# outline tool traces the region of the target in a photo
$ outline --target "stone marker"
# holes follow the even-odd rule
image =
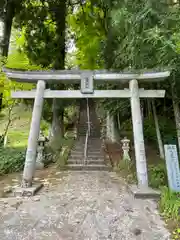
[[[180,174],[179,163],[178,158],[177,149],[176,145],[164,145],[165,153],[165,157],[167,170],[168,180],[169,188],[173,191],[180,192]]]

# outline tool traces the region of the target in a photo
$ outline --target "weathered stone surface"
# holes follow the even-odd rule
[[[14,196],[27,196],[31,197],[29,196],[34,196],[36,192],[38,192],[43,186],[43,184],[41,183],[39,184],[35,184],[31,187],[28,188],[18,187],[14,189]]]
[[[4,193],[11,193],[13,189],[12,190],[12,186],[6,186],[4,189]]]
[[[64,172],[58,175],[61,181],[54,182],[48,192],[43,189],[38,196],[27,198],[20,198],[6,199],[6,209],[4,203],[0,201],[0,239],[3,240],[78,240],[131,240],[166,240],[170,239],[168,231],[165,229],[164,224],[157,211],[156,203],[150,200],[135,199],[127,190],[123,182],[117,178],[116,174],[112,172]],[[9,204],[10,201],[20,203],[16,209]]]
[[[136,185],[133,185],[129,186],[130,191],[132,192],[135,198],[139,198],[144,199],[142,198],[146,199],[144,198],[149,199],[159,199],[160,197],[160,191],[156,190],[153,189],[149,187],[143,188],[144,189],[138,188],[138,186]]]

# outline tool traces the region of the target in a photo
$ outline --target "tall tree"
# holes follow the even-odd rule
[[[28,57],[32,62],[42,66],[44,68],[60,69],[64,69],[65,65],[65,60],[66,46],[65,37],[66,23],[67,5],[66,0],[63,1],[59,0],[54,0],[38,1],[32,0],[34,1],[25,1],[22,5],[22,10],[16,17],[16,26],[21,28],[24,33],[25,39],[26,39],[23,50],[25,51]],[[52,135],[55,139],[60,137],[62,132],[59,121],[63,119],[63,104],[59,104],[58,100],[54,98],[53,103],[53,112]],[[65,86],[61,85],[63,84],[53,85],[52,84],[48,87],[55,89],[61,89]],[[52,104],[50,100],[48,105]]]

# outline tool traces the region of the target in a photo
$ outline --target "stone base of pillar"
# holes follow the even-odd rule
[[[128,186],[128,187],[130,191],[133,195],[135,198],[140,199],[159,199],[160,197],[160,191],[152,189],[153,188],[147,187],[143,187],[141,188],[135,185],[132,185]]]
[[[27,188],[19,187],[18,187],[14,189],[14,195],[15,197],[19,197],[28,196],[28,197],[33,196],[43,187],[43,184],[41,183],[37,184],[39,183],[34,184],[32,187]]]

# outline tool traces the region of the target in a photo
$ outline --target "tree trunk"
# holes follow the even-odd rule
[[[118,127],[119,131],[121,128],[120,117],[120,113],[118,113],[117,116]]]
[[[156,133],[158,144],[159,151],[161,159],[164,159],[164,154],[163,143],[160,131],[158,119],[156,109],[154,99],[152,102],[152,107],[154,118],[155,123]]]
[[[150,120],[151,116],[151,106],[150,99],[147,99],[147,116]]]
[[[140,103],[141,111],[142,123],[144,122],[144,102],[142,100]]]
[[[13,20],[15,13],[15,7],[12,1],[7,1],[7,3],[6,7],[3,11],[5,10],[6,12],[4,18],[3,38],[1,45],[1,53],[3,57],[7,57],[8,56],[9,48],[11,33],[12,26]],[[1,92],[0,97],[0,112],[2,108],[2,106],[3,92],[2,94]]]
[[[57,53],[55,61],[53,63],[53,68],[57,70],[62,69],[60,70],[64,69],[65,63],[65,40],[66,20],[66,1],[64,0],[63,1],[59,1],[57,2],[51,1],[49,4],[51,11],[52,17],[54,20],[56,24],[56,43]],[[59,105],[57,99],[53,99],[53,117],[51,131],[51,141],[59,141],[64,135],[64,126],[63,115],[60,116],[59,112],[60,113],[64,113],[64,109],[63,104]],[[64,85],[61,84],[57,85],[53,85],[52,88],[55,89],[62,89]]]
[[[174,98],[173,100],[172,98],[173,104],[174,113],[176,125],[177,136],[179,149],[180,151],[180,113],[178,101],[177,103]]]
[[[65,133],[64,124],[64,109],[62,109],[59,117],[60,124],[61,130],[61,134],[63,138]]]
[[[176,89],[175,73],[174,75],[173,73],[173,77],[171,82],[172,94],[172,100],[174,112],[175,121],[176,125],[177,137],[179,150],[180,152],[180,114],[179,105]]]
[[[6,8],[6,12],[4,20],[4,30],[3,34],[2,51],[2,56],[6,57],[8,56],[9,46],[10,41],[11,31],[13,20],[15,13],[15,8],[14,3],[13,5],[11,1],[8,1]]]
[[[9,105],[8,112],[8,119],[6,127],[3,134],[4,143],[4,147],[6,147],[7,141],[8,131],[11,123],[13,119],[12,118],[12,112],[16,102],[14,101],[10,107]]]
[[[2,107],[3,103],[2,105],[3,101],[3,93],[0,93],[0,110],[1,112],[3,105]]]
[[[59,108],[58,101],[57,99],[53,99],[53,115],[51,129],[50,138],[50,142],[56,143],[54,142],[56,142],[58,146],[58,143],[62,137],[62,133],[60,124],[59,113]]]

